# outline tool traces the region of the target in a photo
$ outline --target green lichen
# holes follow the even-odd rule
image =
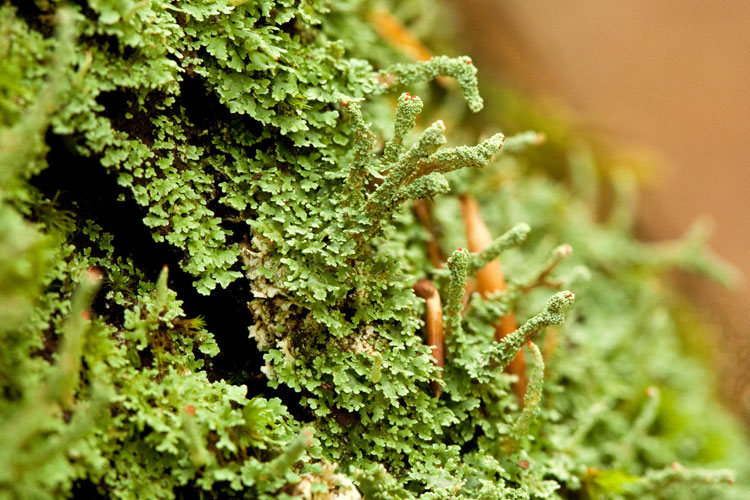
[[[708,371],[682,352],[674,298],[660,274],[677,266],[725,279],[728,271],[704,249],[705,234],[700,231],[674,242],[650,246],[633,239],[630,220],[634,194],[626,173],[600,179],[618,193],[608,221],[594,218],[596,159],[552,135],[543,147],[539,133],[479,135],[450,99],[455,92],[429,83],[440,75],[454,78],[470,111],[482,109],[475,68],[466,56],[409,63],[377,35],[371,21],[373,4],[359,1],[90,0],[68,5],[51,0],[28,3],[5,1],[0,8],[2,72],[0,76],[0,472],[0,498],[61,498],[96,494],[108,498],[489,498],[743,498],[748,490],[742,432],[714,401]],[[442,376],[421,334],[425,309],[410,287],[421,278],[432,279],[443,301],[446,353]],[[492,233],[501,235],[479,254],[467,252],[456,200],[465,193],[477,197]],[[509,288],[488,297],[464,297],[467,279],[500,255]],[[532,338],[529,393],[521,406],[503,369]],[[512,311],[522,326],[499,343],[494,341],[494,324]],[[429,236],[412,208],[423,199],[432,199]],[[430,263],[426,243],[432,238],[449,257],[445,268]],[[536,147],[563,171],[548,176]],[[422,0],[410,0],[399,7],[414,13],[427,8]],[[444,396],[435,399],[430,385],[442,377]],[[733,478],[724,468],[734,467],[741,484],[722,487]],[[500,119],[514,111],[508,105],[492,111]]]

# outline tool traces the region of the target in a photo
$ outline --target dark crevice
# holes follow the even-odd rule
[[[207,89],[201,78],[192,78],[188,76],[184,78],[180,83],[180,94],[177,103],[183,106],[187,117],[196,129],[200,131],[208,131],[215,130],[218,124],[225,124],[233,122],[233,116],[226,106],[219,101],[219,98]],[[195,104],[200,101],[200,106]]]
[[[147,96],[143,106],[139,107],[134,94],[119,90],[100,93],[95,100],[105,109],[103,115],[109,119],[113,129],[126,133],[129,138],[139,140],[149,147],[153,144],[153,126],[150,121],[151,112],[164,101],[166,95],[162,93],[152,92]],[[125,118],[128,113],[133,117]]]
[[[55,198],[60,209],[71,211],[77,215],[79,223],[91,219],[102,227],[103,231],[110,233],[114,236],[113,243],[119,256],[131,258],[149,279],[155,280],[164,264],[176,269],[169,274],[172,287],[182,290],[189,281],[188,277],[178,269],[176,264],[182,256],[182,252],[164,243],[158,243],[153,240],[147,227],[143,225],[144,209],[131,200],[116,201],[123,190],[117,183],[115,177],[108,174],[106,169],[100,165],[97,159],[82,156],[76,153],[73,138],[49,133],[46,140],[50,150],[47,155],[48,167],[32,180],[32,184],[38,188],[49,198]]]
[[[95,484],[89,481],[78,480],[74,483],[71,490],[71,498],[76,499],[99,500],[99,499],[106,500],[108,497],[100,492]]]
[[[9,3],[16,8],[17,15],[25,21],[31,29],[40,33],[46,38],[53,36],[55,28],[55,14],[53,9],[42,10],[39,6],[37,2],[26,0],[13,0]]]
[[[155,281],[164,265],[169,265],[169,285],[183,302],[183,310],[188,318],[202,316],[206,322],[206,327],[215,337],[221,353],[208,361],[206,369],[211,380],[224,379],[232,383],[248,385],[248,397],[262,394],[267,397],[279,397],[297,419],[309,420],[309,414],[299,405],[300,395],[289,388],[272,389],[260,371],[263,359],[254,342],[248,335],[248,327],[254,321],[246,303],[252,296],[247,280],[241,277],[225,289],[216,288],[209,296],[200,295],[192,285],[194,278],[180,269],[179,263],[184,257],[182,251],[165,243],[155,242],[148,229],[142,222],[146,210],[127,197],[125,201],[116,201],[123,190],[96,158],[83,157],[75,152],[72,138],[49,133],[47,137],[49,152],[47,156],[49,167],[33,179],[32,183],[48,198],[55,198],[59,209],[69,210],[77,214],[79,224],[89,218],[101,226],[103,231],[114,235],[113,243],[118,255],[130,258],[149,280]]]

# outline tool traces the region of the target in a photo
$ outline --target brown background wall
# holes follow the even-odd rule
[[[665,167],[643,196],[639,218],[642,231],[647,238],[666,238],[681,235],[698,216],[707,215],[716,223],[712,244],[717,252],[740,268],[745,277],[738,290],[729,293],[709,284],[687,281],[690,294],[706,308],[707,318],[721,326],[722,335],[716,342],[725,396],[750,421],[750,292],[747,281],[750,274],[750,109],[750,2],[743,0],[720,0],[713,2],[690,0],[642,0],[620,1],[570,0],[563,2],[536,0],[452,0],[465,46],[483,75],[506,79],[511,75],[515,83],[535,93],[554,95],[585,120],[626,144],[650,147],[661,153]]]

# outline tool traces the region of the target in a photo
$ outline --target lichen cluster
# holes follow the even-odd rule
[[[478,134],[452,100],[459,93],[473,113],[483,108],[475,68],[468,57],[438,56],[423,62],[408,61],[376,33],[371,18],[378,10],[368,1],[91,0],[72,3],[41,0],[0,3],[0,475],[0,498],[55,498],[79,496],[131,499],[214,498],[522,499],[541,498],[744,498],[749,484],[721,485],[750,476],[742,432],[713,399],[711,375],[686,350],[676,299],[661,274],[677,266],[723,278],[727,271],[705,250],[701,233],[668,244],[646,245],[634,240],[629,213],[633,186],[616,175],[595,180],[595,169],[566,145],[551,143],[549,157],[565,157],[565,174],[554,178],[530,154],[541,134]],[[444,304],[444,362],[436,363],[422,333],[426,307],[411,287],[422,278],[432,281]],[[457,197],[475,196],[496,239],[481,252],[468,252]],[[476,272],[500,257],[509,286],[488,296],[465,291]],[[521,350],[527,352],[529,382],[523,399],[513,393],[516,376],[503,370]],[[603,219],[591,207],[600,183],[609,183],[616,199]],[[511,311],[521,320],[518,330],[497,342],[493,326]],[[430,261],[428,240],[449,256],[445,263]],[[446,114],[425,124],[426,107]],[[412,0],[401,6],[417,13],[427,5]],[[449,77],[458,84],[435,86],[437,77]],[[420,203],[431,223],[412,210]]]

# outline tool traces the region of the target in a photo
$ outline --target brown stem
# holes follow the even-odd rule
[[[473,253],[480,252],[492,242],[492,237],[479,212],[479,206],[475,198],[463,194],[461,198],[461,208],[469,250]],[[499,260],[495,259],[477,272],[476,277],[477,291],[485,297],[506,289],[506,285]],[[518,379],[513,388],[518,400],[522,402],[525,394],[528,383],[525,360],[521,350],[506,369],[510,373],[516,375]],[[498,320],[495,329],[495,339],[498,343],[506,336],[514,332],[518,328],[514,313],[510,312]]]
[[[569,256],[572,250],[568,244],[558,247],[555,251],[557,258],[553,259],[539,274],[534,281],[522,287],[521,290],[523,293],[527,293],[536,287],[545,286],[558,289],[562,287],[562,283],[558,281],[550,279],[550,275],[558,265],[561,259]]]
[[[443,266],[444,258],[437,241],[432,222],[431,211],[431,203],[426,200],[416,200],[413,208],[417,218],[430,235],[430,239],[428,242],[428,251],[431,262],[435,268],[439,268]]]
[[[426,320],[427,342],[432,349],[434,363],[438,366],[442,373],[445,355],[442,304],[439,292],[429,279],[424,279],[417,282],[413,287],[416,295],[426,300]],[[441,384],[438,381],[434,380],[430,384],[434,395],[438,399],[443,391]]]
[[[471,279],[467,279],[466,283],[464,287],[464,294],[462,298],[462,316],[465,316],[469,309],[470,301],[472,294],[477,291],[477,284],[475,280]]]
[[[370,19],[379,35],[389,44],[413,59],[419,61],[428,61],[433,57],[433,53],[415,36],[404,26],[399,19],[389,12],[383,9],[376,8],[371,11],[370,15]],[[438,83],[442,86],[450,89],[454,84],[449,78],[441,76],[437,78]]]
[[[374,25],[378,34],[393,46],[398,48],[413,59],[421,61],[429,60],[432,56],[432,52],[423,45],[399,20],[389,12],[383,9],[373,9],[370,15],[371,21]]]

